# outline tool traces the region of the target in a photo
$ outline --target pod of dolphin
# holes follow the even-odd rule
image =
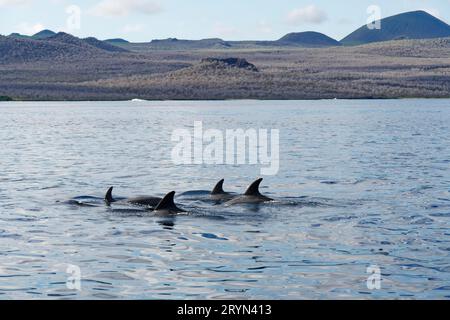
[[[133,198],[119,199],[114,199],[112,192],[114,187],[110,187],[107,192],[104,199],[105,203],[109,206],[113,203],[124,204],[128,204],[146,207],[157,214],[176,214],[185,212],[185,210],[181,209],[175,204],[174,199],[176,192],[173,191],[165,195],[163,198],[150,196],[142,196]],[[273,199],[263,195],[259,192],[259,187],[263,179],[261,178],[252,183],[242,195],[234,195],[231,193],[224,191],[223,187],[224,179],[220,180],[213,189],[210,194],[211,200],[224,202],[226,206],[238,204],[255,203],[261,203],[273,201]]]

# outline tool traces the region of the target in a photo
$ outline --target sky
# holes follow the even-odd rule
[[[155,39],[173,38],[186,39],[221,38],[227,40],[275,40],[290,32],[313,31],[321,32],[339,40],[367,22],[379,13],[381,18],[412,10],[424,10],[450,23],[450,0],[347,0],[343,1],[329,0],[155,0],[84,0],[80,1],[62,0],[0,0],[0,34],[7,35],[14,32],[30,35],[44,29],[69,32],[80,37],[94,36],[100,39],[121,38],[136,42],[145,42]]]

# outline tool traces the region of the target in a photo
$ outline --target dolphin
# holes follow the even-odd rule
[[[175,191],[173,191],[169,193],[157,204],[153,211],[155,214],[162,215],[177,215],[175,214],[186,212],[186,211],[179,208],[178,208],[174,202]]]
[[[270,198],[263,195],[259,192],[259,187],[261,183],[264,180],[261,178],[252,183],[247,189],[244,195],[238,196],[225,203],[226,206],[237,204],[260,203],[273,201],[274,200]]]
[[[224,178],[217,183],[213,189],[210,194],[210,198],[213,200],[218,201],[230,200],[233,196],[233,195],[229,193],[224,191],[223,188]]]
[[[114,199],[112,195],[113,187],[110,187],[107,192],[104,199],[106,204],[109,205],[112,203],[125,203],[142,206],[154,208],[161,202],[162,198],[158,197],[148,196],[141,196],[133,198],[119,199]]]

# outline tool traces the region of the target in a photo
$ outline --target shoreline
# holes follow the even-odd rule
[[[127,102],[139,104],[139,103],[152,102],[222,102],[249,102],[253,101],[256,102],[297,101],[382,101],[415,100],[450,100],[450,96],[446,97],[409,97],[387,98],[343,98],[327,99],[329,98],[317,99],[156,99],[152,100],[144,99],[137,101],[126,99],[108,100],[110,99],[100,100],[87,100],[82,99],[78,100],[16,100],[8,100],[0,101],[0,105],[8,103],[28,103],[49,102],[60,103],[65,102],[69,103],[86,102]]]

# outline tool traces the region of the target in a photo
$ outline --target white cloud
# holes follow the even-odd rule
[[[28,35],[33,35],[45,29],[46,29],[44,25],[40,23],[32,24],[30,24],[26,22],[22,22],[17,26],[16,27],[17,32],[21,34]]]
[[[125,16],[134,13],[146,14],[147,15],[154,14],[160,12],[162,8],[160,4],[156,2],[149,0],[104,0],[93,6],[89,11],[89,13],[96,16]]]
[[[288,23],[295,25],[303,24],[307,23],[318,24],[322,23],[328,19],[326,12],[314,5],[308,5],[308,6],[297,8],[288,13],[287,20]]]
[[[32,0],[0,0],[0,7],[13,6],[18,6],[31,4],[34,1]]]

